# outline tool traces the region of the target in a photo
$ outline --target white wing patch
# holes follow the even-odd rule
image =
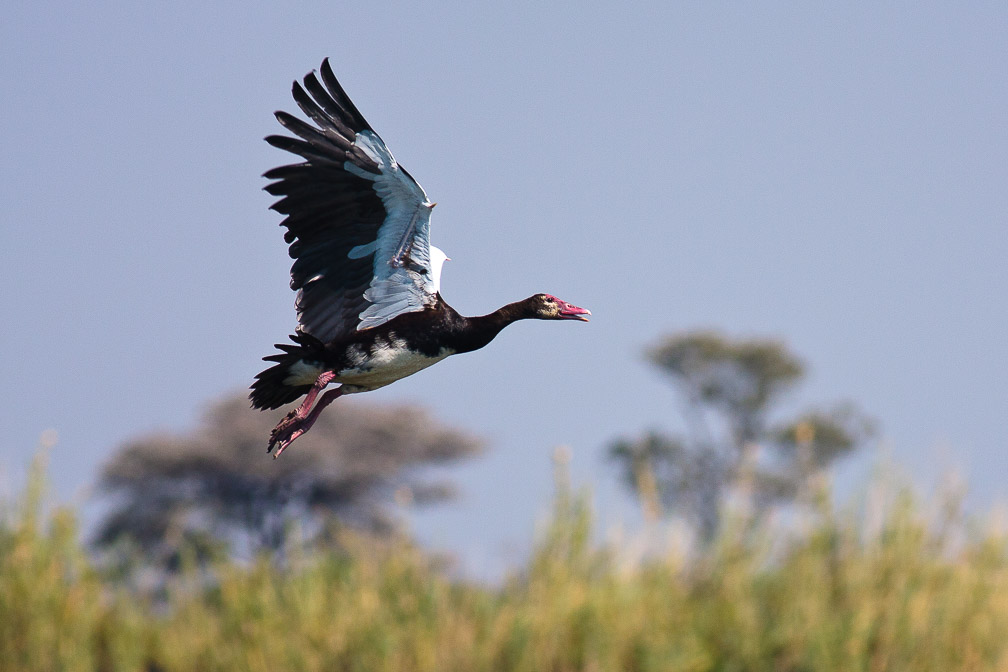
[[[350,249],[348,256],[354,260],[374,253],[374,276],[363,297],[371,304],[359,316],[358,330],[379,326],[403,313],[419,311],[432,302],[439,286],[440,263],[434,272],[429,241],[429,224],[432,205],[421,187],[403,172],[381,139],[371,131],[363,131],[355,135],[355,142],[378,166],[380,171],[377,175],[360,168],[350,161],[343,163],[346,171],[373,182],[373,188],[382,201],[387,213],[376,240]]]
[[[440,291],[440,280],[443,264],[450,258],[441,249],[431,245],[430,250],[431,276],[431,284],[433,288],[432,292],[436,293]]]

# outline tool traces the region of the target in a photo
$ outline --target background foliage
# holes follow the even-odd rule
[[[978,532],[961,517],[953,497],[937,516],[926,517],[908,492],[881,489],[864,516],[832,511],[824,492],[800,533],[785,532],[739,519],[725,520],[716,539],[704,552],[688,558],[667,550],[641,561],[622,557],[619,548],[594,549],[589,538],[591,514],[587,494],[572,492],[560,460],[552,519],[532,558],[503,585],[491,587],[450,580],[407,542],[381,542],[347,533],[339,547],[293,555],[281,568],[266,555],[246,564],[219,558],[209,574],[183,568],[157,595],[127,588],[93,564],[76,539],[73,511],[61,507],[45,515],[41,467],[0,526],[0,670],[386,670],[390,671],[551,670],[705,671],[710,670],[907,670],[944,672],[1003,669],[1008,663],[1008,564],[1004,537]]]
[[[137,551],[150,563],[176,568],[183,548],[203,559],[232,552],[284,551],[295,528],[300,542],[324,539],[335,523],[378,534],[394,533],[395,519],[389,505],[395,498],[422,505],[452,496],[452,484],[430,475],[430,467],[472,456],[483,447],[476,437],[443,425],[419,408],[403,406],[376,406],[345,399],[321,415],[314,429],[298,441],[297,447],[273,462],[265,457],[266,441],[277,415],[251,409],[244,392],[221,400],[208,410],[200,427],[191,433],[151,435],[131,442],[121,448],[105,466],[98,486],[111,502],[97,535],[96,544],[117,553]]]
[[[622,438],[612,443],[609,456],[621,467],[626,484],[639,494],[650,517],[677,516],[693,525],[700,541],[711,542],[716,536],[726,502],[735,497],[761,517],[783,505],[794,504],[810,482],[822,476],[832,463],[862,447],[873,432],[873,423],[851,404],[840,404],[829,410],[812,409],[782,418],[778,406],[806,375],[805,364],[781,341],[763,338],[732,338],[715,331],[700,330],[667,336],[647,352],[648,359],[673,385],[680,416],[685,430],[677,435],[652,430],[638,437]]]

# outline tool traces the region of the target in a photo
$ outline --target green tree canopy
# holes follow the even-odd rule
[[[440,424],[420,409],[406,406],[377,407],[346,399],[321,415],[315,428],[279,461],[268,457],[262,437],[268,436],[276,417],[249,408],[244,393],[212,405],[196,432],[146,436],[128,443],[105,465],[99,487],[112,503],[99,529],[96,543],[107,547],[126,538],[152,556],[172,557],[182,545],[201,548],[223,539],[253,548],[280,549],[285,545],[289,524],[297,522],[301,536],[312,539],[324,533],[326,522],[335,516],[343,524],[378,532],[389,529],[393,519],[389,504],[395,499],[425,504],[452,496],[451,484],[429,477],[430,467],[474,454],[482,447],[476,438]]]
[[[841,405],[828,410],[809,410],[794,417],[775,420],[774,412],[780,401],[799,384],[805,375],[805,364],[780,341],[764,339],[733,339],[712,331],[696,331],[668,337],[647,351],[648,357],[672,382],[680,402],[686,431],[676,436],[653,430],[640,437],[619,439],[610,446],[610,457],[621,466],[626,481],[652,511],[678,514],[694,522],[702,538],[710,540],[717,531],[723,501],[730,494],[743,492],[758,514],[782,502],[793,501],[811,476],[862,445],[872,432],[872,423],[852,405]]]

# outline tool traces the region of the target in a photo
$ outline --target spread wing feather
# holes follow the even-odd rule
[[[275,114],[280,124],[296,137],[272,135],[265,139],[272,145],[302,157],[305,161],[268,170],[266,191],[280,199],[270,207],[286,216],[282,224],[288,229],[284,236],[292,259],[291,286],[297,293],[298,330],[326,343],[357,331],[378,326],[405,312],[419,311],[436,299],[437,279],[431,268],[429,229],[431,205],[419,184],[403,169],[347,96],[334,75],[327,59],[320,69],[321,81],[314,71],[303,79],[304,86],[295,82],[291,93],[311,124],[282,111]]]

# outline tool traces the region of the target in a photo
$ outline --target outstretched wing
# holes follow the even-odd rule
[[[314,126],[284,112],[275,113],[279,122],[297,137],[271,135],[265,141],[304,158],[304,162],[275,168],[263,175],[273,181],[264,189],[281,198],[271,208],[286,216],[281,225],[288,227],[285,237],[292,258],[291,287],[297,291],[298,330],[326,342],[382,324],[403,313],[419,311],[436,299],[437,285],[431,266],[429,226],[432,205],[420,185],[397,162],[345,93],[325,59],[320,70],[321,81],[314,71],[304,78],[304,87],[295,81],[292,92],[295,100]]]

